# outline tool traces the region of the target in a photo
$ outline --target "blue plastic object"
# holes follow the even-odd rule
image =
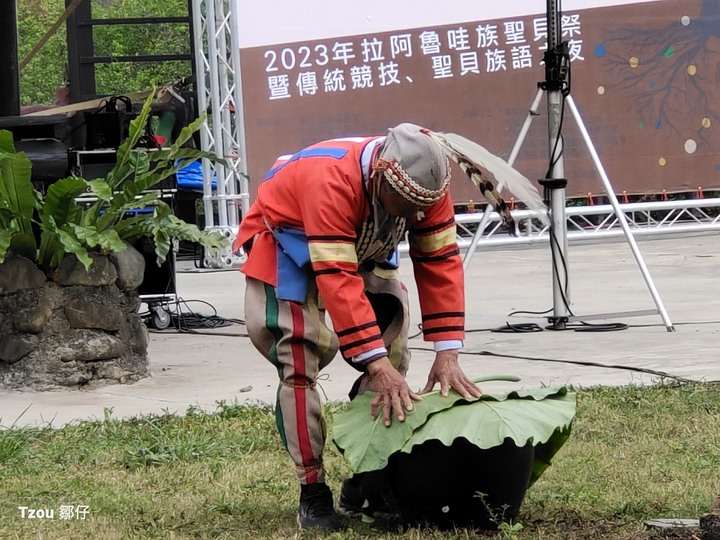
[[[176,174],[177,184],[178,189],[182,190],[203,192],[203,178],[202,165],[201,161],[196,160],[178,170]],[[212,184],[213,191],[217,186],[217,176],[213,171]],[[178,165],[181,160],[177,160],[175,164]]]

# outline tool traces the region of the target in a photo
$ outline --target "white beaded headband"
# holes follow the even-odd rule
[[[379,158],[373,167],[374,170],[381,171],[392,187],[396,191],[404,198],[413,204],[419,206],[428,206],[440,200],[446,193],[450,182],[451,174],[449,160],[446,156],[446,169],[447,173],[440,186],[437,190],[433,190],[423,187],[413,180],[395,159],[387,160],[383,158]]]

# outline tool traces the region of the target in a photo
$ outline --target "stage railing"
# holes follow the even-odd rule
[[[620,204],[621,209],[628,221],[634,236],[638,237],[651,235],[700,233],[720,230],[720,198],[643,202]],[[568,242],[604,240],[622,236],[623,232],[612,205],[570,206],[566,208]],[[549,242],[548,230],[535,216],[535,211],[515,210],[513,215],[518,225],[518,236],[510,236],[496,212],[491,212],[478,242],[478,247],[485,246],[499,247],[529,245]],[[483,217],[483,211],[456,215],[458,245],[462,250],[470,247],[473,237]],[[407,242],[402,242],[399,247],[401,253],[408,252]]]

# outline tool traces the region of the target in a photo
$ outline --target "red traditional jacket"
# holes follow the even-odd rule
[[[384,346],[372,307],[364,294],[364,282],[357,270],[364,260],[358,258],[358,243],[360,235],[366,236],[368,219],[373,219],[361,159],[366,146],[379,142],[377,138],[334,139],[316,144],[275,165],[259,187],[257,198],[242,222],[233,246],[235,251],[252,240],[252,247],[242,270],[246,275],[278,287],[278,246],[270,229],[282,228],[303,231],[307,239],[312,275],[339,339],[341,352],[347,359]],[[464,275],[456,237],[454,211],[449,192],[437,203],[423,211],[424,216],[412,218],[409,228],[410,255],[413,262],[422,315],[423,334],[427,341],[464,340]]]

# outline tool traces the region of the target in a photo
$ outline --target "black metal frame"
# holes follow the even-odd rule
[[[85,0],[79,4],[67,21],[68,71],[71,102],[79,102],[98,98],[95,74],[95,65],[119,62],[158,62],[178,60],[190,60],[193,77],[195,70],[193,42],[192,2],[188,0],[188,16],[99,19],[93,19],[91,0]],[[94,51],[93,28],[97,26],[140,24],[189,24],[188,41],[190,52],[186,54],[119,56],[95,56]],[[66,7],[71,4],[73,0],[65,0]]]
[[[18,64],[17,22],[16,5],[16,0],[1,0],[0,5],[0,116],[16,116],[20,114],[19,71]]]

